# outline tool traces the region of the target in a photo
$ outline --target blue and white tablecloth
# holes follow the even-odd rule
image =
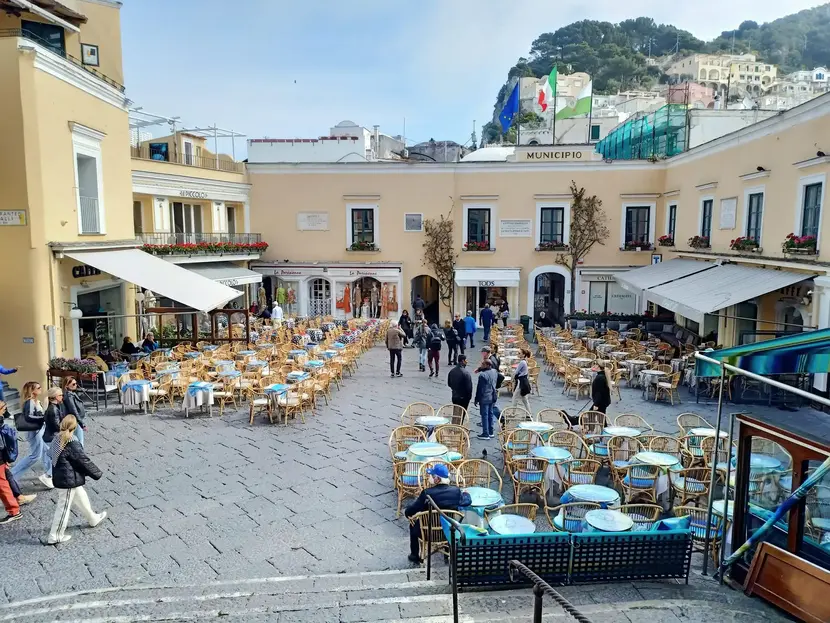
[[[337,356],[339,354],[337,350],[326,350],[321,353],[322,357],[326,359],[330,359]]]
[[[310,378],[310,374],[307,372],[291,372],[287,374],[287,381],[290,383],[294,383],[304,381]]]
[[[274,384],[264,388],[264,392],[267,394],[271,394],[280,395],[286,393],[290,386],[285,384]]]
[[[202,350],[205,351],[211,352],[216,350],[220,347],[217,345],[207,345],[203,346]]]
[[[200,357],[201,353],[197,351],[191,351],[189,352],[185,352],[183,356],[189,359],[196,359]]]
[[[149,391],[152,384],[147,380],[138,379],[128,381],[121,386],[121,397],[122,405],[129,406],[137,406],[149,401]]]
[[[211,407],[214,403],[213,391],[213,384],[205,381],[191,383],[188,387],[183,400],[183,409],[188,410],[206,405]]]
[[[305,366],[306,368],[317,369],[322,368],[325,364],[325,362],[320,360],[311,360],[307,362],[306,361]]]

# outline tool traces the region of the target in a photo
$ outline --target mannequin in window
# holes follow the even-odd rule
[[[370,294],[370,313],[372,318],[378,318],[378,312],[379,292],[377,286],[377,284],[373,284]]]
[[[360,318],[361,311],[361,307],[363,302],[362,295],[362,290],[359,284],[359,282],[355,287],[354,293],[355,297],[355,316]]]

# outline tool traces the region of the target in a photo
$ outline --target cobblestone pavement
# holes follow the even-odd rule
[[[437,379],[418,372],[416,351],[404,350],[404,378],[389,379],[386,351],[378,346],[361,358],[358,372],[336,391],[331,406],[322,406],[305,424],[271,425],[260,419],[249,427],[247,409],[211,418],[202,415],[185,419],[180,409],[147,415],[134,411],[122,414],[119,407],[90,413],[86,450],[106,475],[87,486],[94,509],[108,511],[108,519],[96,529],[86,528],[74,514],[68,527],[73,540],[57,548],[43,545],[54,508],[55,492],[44,491],[31,471],[21,480],[23,491],[40,493],[21,521],[0,528],[2,563],[0,601],[13,602],[51,594],[146,583],[174,585],[291,575],[406,569],[407,522],[395,519],[396,495],[393,491],[387,441],[406,404],[421,400],[437,406],[449,402],[445,367]],[[614,404],[609,413],[638,412],[659,430],[674,433],[676,415],[687,410],[712,417],[715,406],[681,404],[674,407],[642,401],[638,390],[623,390],[623,402]],[[540,381],[542,395],[531,397],[532,408],[555,407],[577,412],[586,401],[564,397],[545,374]],[[492,462],[502,465],[496,442],[473,440],[472,457],[488,449]]]

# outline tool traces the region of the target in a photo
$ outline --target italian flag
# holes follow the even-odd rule
[[[555,112],[555,101],[557,85],[557,67],[554,66],[546,80],[540,87],[537,101],[543,113],[545,112],[550,105],[553,104],[553,112]]]
[[[581,90],[573,107],[566,107],[556,112],[555,117],[558,120],[576,117],[589,116],[591,112],[592,104],[592,81],[589,81]]]

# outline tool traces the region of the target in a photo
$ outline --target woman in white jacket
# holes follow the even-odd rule
[[[30,380],[22,387],[22,395],[23,405],[22,410],[24,419],[34,430],[25,431],[25,436],[29,449],[29,454],[21,459],[12,467],[11,472],[16,479],[28,469],[32,467],[39,461],[43,467],[44,473],[38,478],[43,485],[49,489],[53,489],[52,478],[52,464],[47,451],[47,445],[43,442],[44,422],[44,415],[43,408],[38,399],[42,389],[41,384]]]

